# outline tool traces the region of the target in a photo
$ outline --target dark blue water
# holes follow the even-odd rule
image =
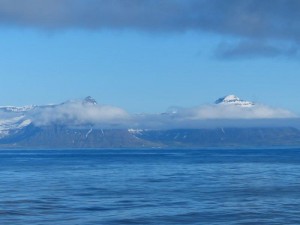
[[[100,224],[109,225],[136,224],[143,225],[152,224],[159,225],[176,224],[180,225],[187,224],[222,224],[226,225],[237,224],[300,224],[300,149],[294,149],[218,150],[85,150],[35,151],[0,151],[0,224],[7,225],[49,225],[93,225]]]

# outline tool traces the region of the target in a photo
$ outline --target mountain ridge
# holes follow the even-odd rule
[[[197,108],[172,110],[172,112],[153,115],[146,114],[138,115],[129,115],[126,111],[114,106],[99,105],[96,100],[89,96],[81,100],[71,100],[58,104],[37,106],[33,105],[23,107],[5,106],[0,107],[0,148],[117,148],[148,148],[181,147],[240,146],[295,146],[300,145],[300,130],[293,125],[293,121],[286,123],[280,119],[280,125],[274,126],[272,121],[254,127],[251,120],[242,118],[239,119],[248,123],[232,124],[238,120],[225,118],[226,123],[219,122],[218,118],[208,120],[203,117],[197,118],[203,112]],[[215,101],[215,106],[211,106],[212,110],[220,106],[221,111],[236,112],[231,109],[238,109],[237,113],[251,113],[258,106],[253,102],[242,100],[234,95],[228,95]],[[206,114],[208,109],[204,107],[205,112]]]

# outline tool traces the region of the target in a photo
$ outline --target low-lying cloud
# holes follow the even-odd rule
[[[257,104],[253,106],[249,107],[245,107],[233,105],[227,104],[229,105],[223,104],[216,104],[214,105],[207,105],[191,108],[178,108],[177,112],[174,115],[176,118],[186,120],[184,119],[194,120],[217,119],[266,119],[293,118],[297,116],[290,111],[278,108],[274,108],[264,105]]]
[[[98,125],[110,124],[111,125],[122,123],[128,120],[130,116],[126,111],[120,108],[112,106],[104,105],[83,104],[83,102],[79,101],[75,101],[73,102],[69,102],[59,105],[39,107],[28,113],[28,117],[37,125],[39,126],[55,124],[67,125],[71,126]]]
[[[162,114],[152,115],[136,115],[134,120],[136,123],[134,128],[149,129],[173,129],[192,128],[190,129],[205,128],[230,127],[296,127],[300,127],[300,119],[293,113],[285,109],[275,108],[264,105],[257,104],[251,107],[243,107],[234,105],[212,104],[210,105],[205,105],[189,108],[173,108]]]
[[[90,127],[101,128],[124,129],[169,129],[192,128],[227,127],[280,126],[287,126],[300,127],[300,117],[289,111],[284,109],[272,107],[260,104],[253,104],[250,102],[241,102],[244,103],[251,103],[246,106],[227,103],[203,105],[196,107],[186,108],[174,107],[168,110],[164,113],[154,114],[129,114],[123,109],[114,106],[104,105],[99,105],[91,98],[89,97],[84,100],[70,101],[57,105],[35,106],[24,111],[20,110],[7,111],[5,108],[0,110],[0,126],[14,123],[16,117],[21,124],[24,121],[31,121],[34,126],[50,126],[55,125],[71,127],[81,127],[86,128]]]

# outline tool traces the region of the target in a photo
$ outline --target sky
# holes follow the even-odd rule
[[[177,106],[191,108],[211,103],[220,97],[233,93],[243,99],[285,109],[300,115],[300,65],[299,61],[300,35],[300,0],[166,0],[162,1],[144,0],[0,0],[0,84],[1,92],[0,105],[17,105],[59,103],[69,99],[80,99],[90,95],[100,103],[119,107],[130,113],[157,113],[166,111],[170,107]]]

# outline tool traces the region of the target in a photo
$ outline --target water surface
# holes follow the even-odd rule
[[[0,151],[0,224],[24,225],[73,225],[77,224],[88,225],[102,224],[113,225],[138,224],[142,225],[153,224],[180,224],[222,224],[226,225],[237,224],[300,224],[300,149],[219,149],[185,150],[181,149],[163,150],[82,150],[36,150]]]

